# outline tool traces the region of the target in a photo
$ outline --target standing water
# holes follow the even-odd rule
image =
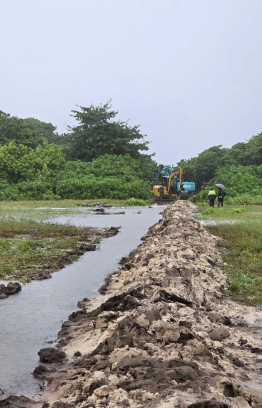
[[[33,398],[39,394],[40,385],[31,373],[39,363],[38,352],[40,348],[54,346],[57,334],[62,324],[72,312],[77,310],[77,302],[86,297],[90,298],[98,295],[97,289],[108,274],[118,269],[118,264],[121,258],[127,255],[141,243],[141,238],[147,231],[149,227],[159,221],[163,207],[158,206],[150,208],[124,208],[125,214],[114,215],[112,209],[110,215],[95,215],[83,209],[74,215],[57,217],[49,220],[51,222],[64,223],[78,226],[105,227],[120,227],[118,234],[113,237],[104,239],[101,243],[99,249],[93,252],[87,252],[77,261],[52,275],[52,279],[41,281],[34,281],[29,284],[24,285],[21,292],[6,299],[0,300],[0,399],[12,395],[23,395]]]

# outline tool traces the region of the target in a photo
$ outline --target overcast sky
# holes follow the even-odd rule
[[[179,160],[194,157],[207,148],[220,144],[227,147],[246,140],[262,131],[262,0],[0,0],[0,33],[1,37],[0,68],[1,83],[0,96],[0,110],[20,118],[33,117],[57,126],[57,132],[66,132],[66,125],[74,125],[74,120],[70,115],[76,105],[85,106],[103,104],[112,98],[112,107],[119,112],[119,120],[129,120],[130,125],[139,125],[142,132],[150,142],[150,152],[156,152],[156,162],[175,165]]]

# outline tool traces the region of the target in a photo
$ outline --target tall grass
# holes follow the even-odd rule
[[[215,221],[215,225],[207,226],[208,230],[213,234],[223,238],[219,244],[222,250],[222,255],[225,262],[224,271],[230,279],[230,290],[227,294],[240,301],[246,304],[259,306],[262,305],[262,208],[257,206],[245,206],[238,209],[234,207],[224,208],[222,213],[219,208],[212,211],[208,211],[205,217],[205,210],[202,209],[202,217],[206,220],[208,215],[209,219]],[[222,221],[231,221],[230,223],[220,222]]]

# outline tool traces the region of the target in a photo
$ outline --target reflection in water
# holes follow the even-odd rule
[[[119,233],[114,237],[103,240],[100,245],[100,249],[94,252],[87,252],[77,261],[52,275],[52,279],[41,281],[34,281],[30,284],[24,285],[20,293],[0,301],[0,388],[6,393],[0,396],[4,398],[11,394],[16,395],[25,395],[31,397],[39,393],[39,384],[30,374],[39,363],[38,352],[40,348],[52,346],[51,341],[55,344],[56,336],[61,327],[62,322],[66,320],[71,313],[77,310],[77,302],[86,297],[98,296],[97,288],[103,281],[107,274],[116,270],[120,259],[128,254],[141,243],[141,238],[147,231],[149,227],[157,222],[161,217],[160,212],[164,207],[155,207],[151,208],[127,208],[124,215],[96,215],[88,213],[84,208],[80,214],[60,216],[49,221],[70,224],[81,226],[89,226],[100,227],[121,226]]]

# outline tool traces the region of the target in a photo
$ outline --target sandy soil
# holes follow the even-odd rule
[[[221,270],[222,260],[217,246],[218,238],[208,233],[192,215],[193,204],[185,201],[179,201],[165,209],[162,221],[150,228],[143,242],[123,264],[122,269],[111,275],[100,289],[104,296],[78,302],[82,310],[71,315],[59,333],[59,349],[46,348],[40,351],[40,364],[34,372],[37,377],[49,382],[41,401],[34,403],[26,399],[14,401],[16,397],[0,402],[0,407],[85,408],[91,407],[172,408],[262,408],[262,310],[243,306],[223,297],[222,293],[228,286],[228,280]]]

